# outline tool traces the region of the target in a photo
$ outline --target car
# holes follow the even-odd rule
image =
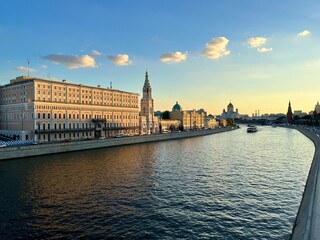
[[[125,135],[122,133],[118,133],[114,136],[117,138],[123,137]]]
[[[0,148],[5,148],[6,146],[7,145],[1,144],[0,143]]]

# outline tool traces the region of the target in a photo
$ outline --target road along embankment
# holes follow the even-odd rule
[[[224,132],[229,131],[234,129],[232,128],[215,128],[217,129],[212,129],[197,131],[186,131],[174,133],[160,134],[137,136],[126,137],[118,138],[109,138],[101,140],[93,140],[79,141],[63,143],[47,143],[36,145],[25,145],[13,147],[1,148],[0,151],[0,160],[5,160],[10,159],[52,154],[68,152],[84,150],[100,148],[119,146],[151,142],[171,140],[178,139],[194,137],[202,136]]]
[[[313,141],[315,146],[315,152],[314,156],[306,183],[305,188],[298,212],[293,228],[291,238],[292,240],[301,239],[307,240],[320,239],[320,174],[319,170],[320,164],[320,138],[313,133],[305,129],[298,127],[292,127],[299,131]]]

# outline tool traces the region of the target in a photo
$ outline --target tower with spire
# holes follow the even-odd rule
[[[150,83],[148,74],[148,70],[146,70],[145,79],[144,85],[142,91],[143,89],[143,96],[140,103],[140,115],[145,117],[146,119],[146,130],[148,134],[153,133],[155,132],[154,119],[154,101],[152,98],[152,89]]]
[[[293,124],[293,115],[291,107],[291,102],[289,101],[288,109],[287,114],[287,123],[291,124],[292,122]]]

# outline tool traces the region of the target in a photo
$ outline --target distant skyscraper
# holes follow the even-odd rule
[[[292,122],[293,124],[293,115],[291,107],[291,104],[289,100],[289,102],[287,114],[287,122],[291,124]]]

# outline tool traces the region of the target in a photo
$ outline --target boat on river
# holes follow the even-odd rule
[[[250,133],[257,132],[257,130],[258,130],[256,126],[251,126],[247,128],[247,133]]]

